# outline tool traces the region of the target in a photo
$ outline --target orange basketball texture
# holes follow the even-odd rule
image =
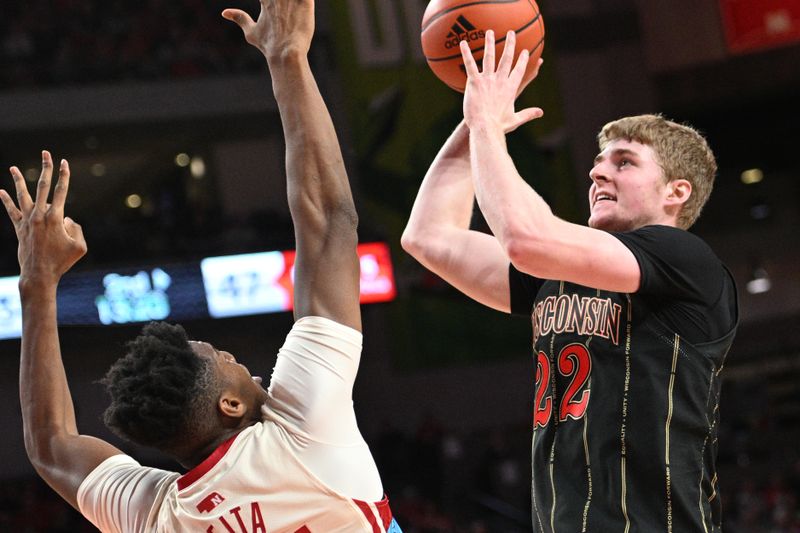
[[[510,29],[517,33],[516,58],[523,49],[529,50],[530,58],[525,77],[525,82],[531,78],[543,50],[545,30],[543,20],[537,4],[532,0],[431,0],[424,13],[421,30],[422,49],[428,63],[436,76],[453,89],[463,93],[466,83],[466,75],[459,47],[460,40],[467,40],[479,66],[483,57],[485,32],[490,29],[494,30],[496,43],[496,62],[500,59],[505,46],[505,36]]]

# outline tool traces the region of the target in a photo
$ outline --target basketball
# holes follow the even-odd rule
[[[499,61],[504,49],[507,31],[516,31],[517,41],[515,53],[516,58],[524,48],[530,51],[530,59],[524,80],[528,81],[532,77],[543,50],[545,30],[542,16],[535,0],[432,0],[424,12],[421,29],[421,39],[423,52],[428,63],[435,75],[451,88],[460,92],[464,91],[467,78],[459,46],[460,41],[466,40],[479,66],[483,55],[485,32],[490,29],[494,30],[496,42],[496,60]]]

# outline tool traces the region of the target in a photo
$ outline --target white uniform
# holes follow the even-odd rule
[[[269,388],[269,400],[263,409],[266,421],[250,426],[223,444],[204,461],[185,475],[144,467],[127,455],[116,455],[101,463],[82,483],[77,493],[80,511],[103,532],[118,532],[283,533],[400,533],[392,517],[373,458],[357,427],[352,401],[352,389],[360,359],[362,335],[357,331],[322,317],[306,317],[296,322],[278,355]]]

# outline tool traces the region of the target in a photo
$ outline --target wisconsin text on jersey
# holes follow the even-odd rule
[[[588,297],[581,297],[576,294],[563,294],[558,296],[549,296],[537,303],[532,314],[533,332],[533,343],[535,344],[540,335],[546,335],[552,332],[559,334],[566,332],[575,333],[583,335],[594,335],[610,339],[613,344],[618,345],[621,307],[610,298]]]

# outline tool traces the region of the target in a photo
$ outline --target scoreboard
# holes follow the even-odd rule
[[[268,252],[204,258],[202,261],[118,268],[113,270],[75,272],[66,274],[60,282],[57,295],[59,325],[106,325],[134,323],[155,320],[183,321],[207,318],[218,318],[288,311],[292,309],[294,282],[295,251],[272,251]],[[361,269],[361,303],[391,302],[397,294],[388,246],[384,243],[365,243],[358,246]],[[0,339],[21,337],[22,326],[21,306],[18,288],[18,276],[0,278]]]

